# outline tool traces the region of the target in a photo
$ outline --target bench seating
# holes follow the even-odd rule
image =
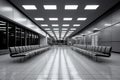
[[[71,47],[73,48],[71,49],[76,50],[82,53],[83,54],[91,56],[95,56],[106,57],[110,57],[111,55],[112,47],[108,46],[98,46],[84,45],[75,45]]]
[[[35,45],[30,45],[28,46],[19,46],[13,47],[9,47],[10,55],[10,57],[19,57],[32,56],[47,50],[49,49],[49,46],[45,46]]]

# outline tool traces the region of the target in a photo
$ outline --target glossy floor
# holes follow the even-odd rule
[[[100,58],[98,62],[95,61],[76,52],[70,49],[70,47],[64,46],[53,46],[49,51],[45,52],[44,53],[27,60],[20,62],[10,58],[9,55],[4,55],[0,56],[0,80],[120,80],[120,54],[117,54],[113,53],[111,58]]]

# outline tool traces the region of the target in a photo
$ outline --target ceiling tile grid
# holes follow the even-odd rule
[[[64,39],[64,38],[76,33],[99,17],[100,16],[105,12],[115,5],[116,3],[120,1],[120,0],[8,0],[10,1],[18,8],[24,13],[33,21],[37,24],[49,34],[57,39]],[[107,3],[109,2],[110,4]]]

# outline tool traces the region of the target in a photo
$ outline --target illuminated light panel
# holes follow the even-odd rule
[[[87,18],[77,18],[78,21],[83,21],[87,20]]]
[[[87,10],[95,10],[100,6],[98,5],[86,5],[84,9]]]
[[[22,7],[26,10],[37,10],[36,6],[34,5],[22,5]]]
[[[75,31],[69,31],[71,33]]]
[[[65,10],[77,10],[78,6],[79,5],[65,5]]]
[[[80,26],[80,24],[75,24],[72,26],[76,27]]]
[[[107,23],[103,25],[105,26],[108,27],[106,26],[111,26],[112,24]]]
[[[76,28],[72,28],[69,30],[76,30]]]
[[[43,5],[44,9],[47,10],[57,10],[57,6],[55,5]]]
[[[37,21],[44,21],[44,18],[33,18]]]
[[[45,28],[45,30],[50,30],[50,28]]]
[[[52,26],[60,26],[57,24],[52,24]]]
[[[49,33],[54,33],[51,31],[46,31]]]
[[[53,30],[59,30],[59,28],[53,28]]]
[[[61,26],[65,26],[66,27],[70,25],[68,24],[64,24]]]
[[[41,24],[41,26],[45,27],[49,25],[46,24]]]
[[[57,18],[49,18],[50,21],[57,21],[59,19]]]
[[[62,30],[68,30],[68,28],[62,28]]]
[[[62,33],[66,33],[66,31],[62,31]]]
[[[73,19],[71,18],[63,18],[64,21],[71,21]]]

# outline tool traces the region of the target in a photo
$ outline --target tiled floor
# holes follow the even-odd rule
[[[117,54],[113,53],[111,58],[102,58],[97,62],[76,52],[71,50],[69,47],[65,46],[54,46],[48,51],[23,62],[19,62],[14,59],[12,59],[8,56],[10,55],[1,55],[0,58],[0,80],[120,80],[120,54]]]

